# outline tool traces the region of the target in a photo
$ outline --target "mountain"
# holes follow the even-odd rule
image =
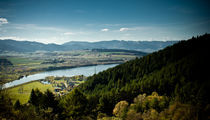
[[[113,41],[109,41],[91,42],[68,42],[63,44],[64,46],[68,46],[69,48],[76,49],[109,49],[117,49],[134,50],[146,52],[151,52],[159,50],[166,47],[167,46],[172,45],[178,41],[126,41],[120,40],[122,41],[116,40],[111,40]]]
[[[171,45],[177,42],[178,41],[165,41],[167,42],[159,41],[150,41],[152,42],[144,41],[140,42],[139,40],[138,42],[132,41],[120,41],[116,40],[110,41],[92,42],[71,42],[65,43],[61,45],[53,44],[45,44],[37,42],[22,41],[8,40],[0,40],[0,51],[7,51],[26,52],[45,51],[64,51],[75,50],[94,49],[116,49],[135,50],[145,52],[150,52],[158,50],[170,45]]]
[[[8,51],[23,52],[28,52],[43,51],[56,51],[65,50],[61,45],[53,44],[45,44],[37,42],[23,41],[7,40],[0,40],[0,51]]]

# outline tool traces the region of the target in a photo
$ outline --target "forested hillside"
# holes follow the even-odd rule
[[[168,96],[172,101],[176,100],[182,103],[190,104],[198,107],[201,111],[205,109],[209,104],[209,97],[208,93],[210,84],[210,80],[208,75],[209,57],[209,53],[210,49],[208,45],[208,41],[210,40],[210,35],[208,34],[196,38],[194,37],[191,39],[186,41],[182,41],[172,46],[168,47],[163,50],[158,51],[139,59],[136,59],[120,65],[114,68],[98,74],[88,78],[88,81],[81,85],[80,88],[83,92],[89,96],[94,97],[98,100],[94,101],[99,104],[97,107],[99,111],[110,115],[112,114],[112,111],[116,103],[122,100],[126,100],[127,102],[131,103],[134,98],[139,94],[144,94],[142,93],[150,94],[155,90],[158,94]],[[203,113],[199,113],[199,116]]]
[[[208,43],[210,39],[210,34],[206,34],[198,37],[193,37],[192,39],[185,41],[181,41],[174,45],[148,55],[141,58],[137,58],[100,73],[87,78],[86,82],[80,85],[67,95],[60,97],[54,97],[49,90],[43,94],[38,90],[33,90],[28,105],[21,105],[17,101],[13,109],[9,100],[3,93],[0,97],[1,105],[1,110],[10,112],[2,112],[0,117],[7,118],[22,119],[20,118],[32,119],[30,116],[34,116],[33,119],[59,119],[83,120],[101,119],[108,120],[112,119],[119,120],[194,120],[205,120],[210,118],[210,103],[209,105],[210,78],[208,74],[209,63],[210,59],[209,54],[210,49]]]

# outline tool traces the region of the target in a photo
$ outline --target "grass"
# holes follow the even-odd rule
[[[117,58],[136,58],[136,56],[132,55],[112,55],[112,57]]]
[[[15,101],[19,99],[21,104],[23,104],[27,103],[30,97],[31,90],[34,89],[38,88],[41,92],[45,92],[48,89],[52,91],[54,90],[51,84],[46,84],[46,85],[39,82],[41,81],[34,81],[26,84],[25,84],[10,88],[7,89],[7,91],[9,94],[10,98],[11,98],[13,103],[15,103]]]
[[[21,65],[32,64],[36,64],[34,65],[39,64],[43,61],[39,60],[33,60],[28,58],[16,57],[8,57],[10,58],[6,58],[13,63],[15,65]]]

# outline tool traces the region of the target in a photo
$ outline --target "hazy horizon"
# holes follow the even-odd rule
[[[6,40],[11,40],[23,42],[36,42],[44,44],[53,44],[62,45],[66,43],[73,42],[85,42],[92,43],[99,42],[103,42],[118,41],[123,41],[138,42],[162,42],[177,41],[182,41],[180,40],[163,40],[165,41],[161,40],[108,40],[94,41],[69,41],[62,43],[48,43],[36,41],[25,40],[21,40],[9,39],[0,39],[0,41],[3,40],[1,41]]]
[[[168,1],[162,0],[158,1],[138,0],[103,0],[99,1],[95,0],[65,0],[61,1],[51,0],[6,0],[0,0],[0,39],[12,39],[20,41],[32,41],[44,43],[49,43],[62,44],[71,41],[80,41],[91,42],[116,40],[135,41],[157,41],[180,40],[185,40],[195,36],[201,35],[206,33],[210,33],[210,19],[209,15],[210,8],[207,0],[200,1],[198,0],[188,0]]]

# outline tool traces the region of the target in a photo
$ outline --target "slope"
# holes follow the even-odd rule
[[[185,41],[182,41],[174,45],[148,55],[142,58],[133,60],[128,62],[124,64],[118,65],[117,67],[110,69],[88,78],[88,79],[84,84],[80,85],[80,88],[87,96],[95,98],[95,103],[97,103],[95,107],[102,112],[106,113],[111,115],[115,104],[120,101],[123,100],[130,102],[139,94],[145,93],[150,94],[154,91],[158,92],[161,95],[165,95],[173,99],[177,99],[183,103],[188,103],[196,106],[197,105],[201,108],[209,104],[209,98],[208,94],[210,83],[208,72],[205,68],[209,68],[209,61],[210,61],[208,52],[210,49],[208,46],[208,40],[210,40],[210,34],[205,34],[205,35]]]
[[[0,40],[0,52],[7,51],[23,52],[28,52],[43,51],[61,51],[66,49],[61,46],[62,45],[52,44],[45,44],[37,42],[22,41],[8,40]]]

